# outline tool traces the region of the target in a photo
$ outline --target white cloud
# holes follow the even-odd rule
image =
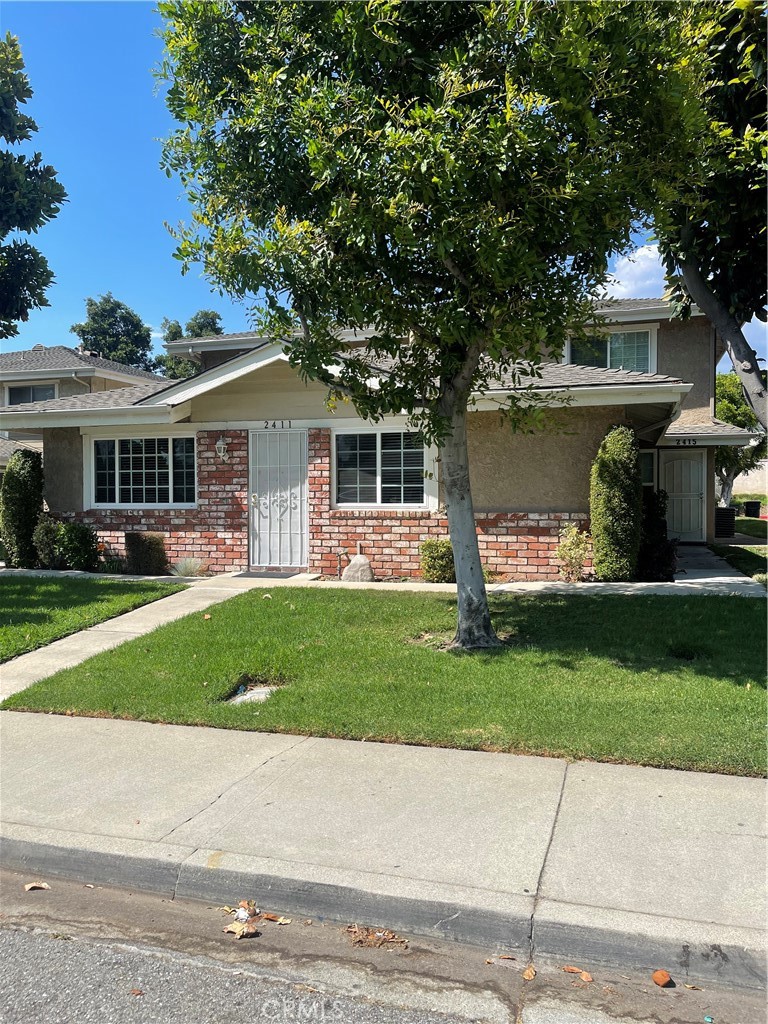
[[[155,328],[150,328],[150,337],[155,340],[159,340],[163,338],[163,331]]]
[[[621,256],[617,260],[607,285],[608,296],[615,298],[649,298],[662,297],[664,290],[664,272],[660,259],[657,246],[645,244],[628,256]]]

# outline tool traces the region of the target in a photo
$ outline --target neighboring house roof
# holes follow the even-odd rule
[[[4,375],[12,374],[18,379],[27,372],[39,376],[43,371],[53,376],[59,371],[101,371],[100,376],[108,377],[112,374],[140,378],[155,381],[162,379],[151,372],[80,350],[59,345],[51,346],[38,345],[28,350],[0,354],[0,372]]]
[[[12,415],[28,413],[71,412],[106,409],[128,409],[148,397],[171,386],[171,381],[158,382],[73,396],[30,403],[20,404],[3,408],[2,412],[7,415]]]

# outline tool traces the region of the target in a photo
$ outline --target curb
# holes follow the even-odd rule
[[[525,960],[538,955],[653,971],[662,966],[675,977],[761,991],[766,985],[766,935],[763,931],[571,904],[525,896],[420,881],[150,841],[94,836],[6,823],[0,827],[0,846],[3,867],[43,878],[60,877],[179,898],[200,900],[219,905],[251,897],[272,910],[331,922],[379,925],[419,936],[437,938],[495,950],[518,949]]]

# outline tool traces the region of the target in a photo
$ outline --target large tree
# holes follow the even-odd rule
[[[690,7],[683,21],[691,53],[701,77],[700,98],[705,117],[701,130],[690,140],[678,140],[689,152],[683,177],[677,188],[664,181],[656,218],[660,249],[666,266],[670,291],[682,315],[688,315],[692,301],[710,318],[722,338],[752,410],[764,428],[768,424],[765,381],[755,352],[743,333],[743,325],[754,318],[766,321],[766,149],[768,142],[766,127],[766,4],[757,0],[706,0]]]
[[[136,312],[108,292],[97,299],[86,298],[86,321],[72,325],[70,331],[78,336],[83,347],[104,357],[149,371],[155,367],[151,354],[151,330]]]
[[[753,444],[742,447],[730,446],[717,447],[715,454],[715,468],[719,494],[718,495],[720,505],[725,506],[729,505],[733,494],[733,487],[736,477],[753,469],[766,457],[766,438],[763,430],[763,437]],[[721,420],[752,431],[760,432],[758,421],[750,405],[746,402],[742,385],[736,373],[717,374],[716,383],[716,415]]]
[[[163,2],[169,108],[181,126],[166,144],[165,167],[180,175],[194,206],[194,226],[177,232],[183,262],[200,261],[215,284],[236,296],[266,295],[260,328],[277,338],[292,337],[288,358],[304,374],[351,398],[360,414],[374,419],[405,410],[417,430],[440,445],[440,470],[458,582],[458,626],[454,645],[467,648],[498,644],[491,625],[475,530],[466,443],[468,406],[501,373],[518,380],[563,346],[567,331],[585,327],[610,254],[627,247],[634,218],[647,204],[654,178],[678,170],[673,140],[687,114],[685,74],[668,4],[594,0],[573,4],[528,0],[496,2],[264,2]],[[512,428],[524,422],[533,391],[523,385],[506,406]],[[337,331],[373,327],[367,353],[342,348]]]
[[[17,323],[27,321],[30,311],[48,305],[45,292],[55,278],[44,256],[27,241],[18,238],[5,242],[11,232],[34,233],[57,215],[66,199],[66,192],[58,181],[53,167],[42,162],[41,153],[27,155],[3,148],[0,152],[0,276],[0,339],[18,335]],[[29,141],[38,128],[34,120],[22,112],[21,108],[33,95],[24,66],[18,39],[8,34],[0,42],[0,138],[9,147]]]
[[[167,343],[183,339],[202,338],[222,335],[221,314],[212,310],[198,310],[188,321],[184,329],[179,321],[166,318],[161,322],[163,342]],[[161,355],[155,359],[155,366],[169,379],[183,379],[200,372],[200,365],[193,360],[174,355]]]

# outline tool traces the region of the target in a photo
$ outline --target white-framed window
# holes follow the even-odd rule
[[[652,373],[656,372],[656,327],[630,328],[630,329],[599,334],[583,340],[573,338],[569,340],[566,352],[566,362],[577,365],[638,371]]]
[[[196,459],[195,438],[191,436],[157,437],[145,437],[92,439],[93,505],[97,507],[192,507],[196,500]]]
[[[55,384],[41,384],[39,385],[9,385],[7,388],[7,404],[10,406],[42,401],[52,400],[57,397]]]
[[[427,502],[425,468],[425,448],[422,440],[413,432],[389,430],[368,431],[358,432],[339,432],[334,435],[333,462],[333,488],[334,504],[338,507],[381,506],[385,507],[400,506],[423,507]]]
[[[656,468],[657,462],[655,450],[641,450],[638,455],[641,480],[643,487],[647,487],[652,489],[656,489]]]

